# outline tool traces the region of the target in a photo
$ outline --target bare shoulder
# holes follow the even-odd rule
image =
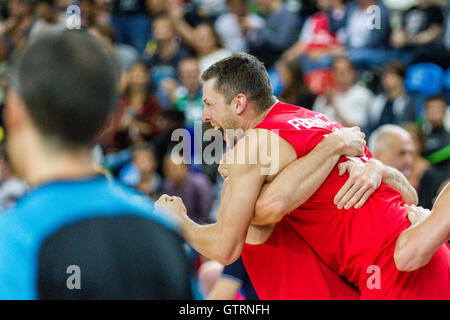
[[[254,129],[248,130],[243,138],[239,140],[229,158],[227,161],[236,165],[253,166],[257,167],[261,174],[267,176],[267,180],[273,179],[279,172],[296,159],[296,153],[292,145],[275,133],[270,130],[257,128],[259,129]]]

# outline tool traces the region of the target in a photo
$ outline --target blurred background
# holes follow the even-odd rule
[[[3,109],[8,74],[17,58],[30,42],[46,32],[56,32],[68,28],[80,28],[96,37],[115,58],[121,74],[115,113],[101,135],[94,151],[97,165],[126,184],[156,199],[163,193],[182,197],[191,218],[199,223],[215,222],[222,179],[217,172],[217,164],[177,164],[168,155],[176,142],[170,140],[174,129],[184,128],[193,134],[195,124],[200,122],[203,107],[201,73],[218,60],[238,52],[248,52],[263,61],[269,73],[275,94],[279,100],[324,113],[346,126],[359,126],[366,133],[373,156],[404,173],[418,192],[420,205],[431,209],[434,199],[450,178],[450,49],[450,0],[360,0],[354,1],[332,0],[97,0],[1,0],[0,5],[0,108]],[[0,150],[0,208],[8,207],[27,190],[27,185],[12,173],[3,146]],[[206,295],[222,270],[200,258],[198,264],[200,278]],[[205,142],[192,135],[192,158],[205,147]],[[3,143],[6,133],[0,116],[0,139]]]

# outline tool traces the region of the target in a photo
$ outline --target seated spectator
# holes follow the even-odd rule
[[[141,63],[133,64],[127,74],[126,81],[125,91],[120,99],[112,121],[110,148],[115,151],[123,149],[127,147],[133,142],[148,140],[158,132],[158,127],[157,123],[159,119],[161,110],[158,101],[154,95],[149,92],[148,85],[149,81],[147,69],[145,65]]]
[[[429,0],[420,0],[417,5],[406,11],[403,16],[401,27],[396,29],[392,33],[391,42],[394,47],[400,48],[413,54],[414,57],[425,54],[428,55],[433,54],[433,51],[440,49],[443,20],[443,16],[441,8]]]
[[[205,22],[199,23],[195,28],[190,26],[184,19],[180,12],[170,8],[169,14],[173,25],[185,43],[196,53],[199,58],[200,73],[202,73],[210,66],[216,62],[231,55],[233,53],[227,49],[223,48],[220,38],[216,32],[213,25]]]
[[[425,208],[432,209],[435,200],[441,189],[448,181],[450,177],[450,158],[446,158],[446,159],[438,163],[431,165],[425,172],[422,178],[421,178],[418,190],[419,205]]]
[[[197,26],[195,30],[195,34],[194,39],[195,44],[194,48],[198,55],[199,59],[200,74],[201,74],[212,65],[216,62],[233,54],[232,52],[222,46],[220,39],[216,32],[214,28],[211,24],[202,23]]]
[[[0,29],[0,35],[5,37],[10,46],[11,58],[13,59],[24,50],[27,44],[30,32],[35,19],[33,15],[33,0],[10,0],[7,7],[9,15],[5,22],[4,28]]]
[[[383,68],[381,79],[381,83],[384,91],[376,96],[369,110],[369,130],[370,132],[383,125],[388,123],[399,124],[409,121],[416,121],[416,116],[415,112],[416,108],[413,98],[406,93],[404,85],[405,75],[405,66],[399,62],[392,62]]]
[[[171,102],[171,106],[185,113],[186,126],[190,128],[194,128],[194,121],[202,121],[202,113],[204,105],[202,99],[202,84],[200,80],[200,71],[198,61],[195,57],[188,57],[180,61],[178,68],[178,76],[181,82],[181,86],[174,80],[170,79],[163,84],[168,93]]]
[[[264,19],[253,13],[248,12],[247,7],[247,0],[227,0],[226,2],[229,10],[219,16],[214,25],[215,29],[221,40],[225,48],[234,53],[245,52],[249,50],[247,41],[241,25],[251,25],[261,29],[264,25]]]
[[[162,87],[161,88],[162,81],[168,78],[176,79],[178,64],[180,60],[189,55],[187,50],[183,46],[178,37],[170,19],[166,16],[158,16],[153,22],[153,39],[149,43],[143,55],[143,59],[146,65],[148,66],[151,78],[161,104],[165,107],[169,107],[169,101]]]
[[[369,140],[369,148],[373,157],[379,160],[384,164],[392,167],[400,171],[408,178],[410,175],[414,157],[414,144],[412,138],[406,130],[396,125],[388,124],[382,126],[373,132]]]
[[[56,11],[54,7],[54,0],[39,0],[35,7],[35,14],[37,18],[33,25],[31,29],[29,38],[32,40],[36,37],[44,33],[53,32],[58,32],[62,31],[66,29],[66,22]]]
[[[401,127],[405,129],[410,135],[414,143],[414,158],[410,174],[408,178],[409,183],[418,191],[420,181],[426,170],[429,168],[430,164],[427,160],[422,157],[422,154],[424,146],[424,140],[422,131],[416,123],[412,122],[405,122]]]
[[[342,41],[346,46],[349,58],[353,61],[358,69],[361,69],[378,65],[382,65],[391,59],[394,54],[389,50],[390,22],[389,11],[380,0],[358,0],[349,2],[346,9],[346,13],[343,17],[329,14],[330,23],[330,27],[333,32],[337,32],[340,30]],[[377,7],[375,12],[368,10],[372,5]]]
[[[326,94],[318,96],[313,106],[313,110],[323,113],[336,120],[346,127],[358,126],[364,129],[367,124],[368,113],[370,104],[373,99],[373,94],[366,88],[356,83],[356,78],[357,74],[354,65],[348,58],[342,57],[338,57],[334,59],[332,66],[333,75],[336,83],[336,88],[330,87]]]
[[[311,109],[314,103],[315,97],[309,90],[304,80],[303,72],[301,66],[297,60],[289,60],[282,59],[276,63],[276,68],[279,74],[284,88],[279,97],[280,100],[286,103],[292,104],[306,108]]]
[[[121,170],[119,177],[126,184],[133,187],[156,200],[161,195],[162,183],[162,177],[156,172],[157,166],[158,166],[153,148],[149,145],[145,143],[141,143],[136,146],[133,151],[132,162]]]
[[[289,10],[282,0],[258,0],[254,2],[262,12],[267,13],[266,22],[263,27],[258,26],[246,20],[241,27],[249,42],[249,53],[256,56],[263,62],[267,69],[270,69],[284,51],[293,45],[297,39],[300,29],[300,23],[298,14]]]
[[[150,20],[147,15],[146,0],[113,0],[112,5],[111,22],[114,27],[117,38],[117,42],[127,44],[132,46],[141,54],[145,49],[146,44],[149,39],[150,31]]]
[[[450,144],[450,133],[444,126],[444,120],[447,110],[447,104],[445,96],[442,94],[437,96],[429,97],[425,102],[425,120],[424,129],[425,139],[424,156],[432,163],[438,163],[450,157],[450,152],[449,148]]]
[[[345,6],[341,0],[317,0],[317,6],[320,11],[307,18],[302,28],[298,41],[283,54],[288,59],[299,58],[303,68],[306,72],[319,68],[328,68],[331,64],[333,56],[339,55],[344,53],[345,49],[339,42],[335,34],[330,30],[329,23],[328,13],[329,9],[333,14],[344,14]]]
[[[108,25],[102,24],[104,25],[96,25],[91,27],[87,31],[99,39],[117,60],[120,70],[123,72],[127,71],[131,66],[139,60],[139,55],[135,48],[129,45],[125,44],[116,43],[114,31],[112,27]]]
[[[164,160],[164,175],[165,179],[162,193],[180,197],[183,201],[188,213],[189,218],[200,224],[205,224],[210,222],[210,214],[213,198],[213,192],[209,181],[203,174],[190,172],[187,164],[186,164],[181,156],[176,156],[168,153]]]

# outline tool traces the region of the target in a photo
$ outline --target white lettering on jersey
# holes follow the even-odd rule
[[[317,114],[313,116],[308,118],[295,118],[288,121],[287,122],[293,126],[298,130],[314,128],[326,128],[332,125],[337,125],[337,123],[323,114]]]

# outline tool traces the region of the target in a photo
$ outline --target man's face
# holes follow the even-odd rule
[[[145,174],[153,172],[156,170],[156,165],[155,158],[152,151],[144,149],[136,150],[133,156],[133,161],[136,165],[139,171],[143,174]]]
[[[437,100],[432,100],[427,102],[426,105],[426,118],[433,128],[439,128],[443,126],[443,122],[445,115],[447,107],[446,103],[444,101],[436,99]]]
[[[203,88],[203,97],[204,107],[202,115],[202,120],[205,122],[209,122],[213,128],[220,129],[218,128],[227,129],[236,129],[238,128],[236,115],[232,111],[233,100],[230,104],[227,104],[224,95],[223,95],[215,89],[216,78],[205,81]]]
[[[339,87],[352,87],[355,82],[356,75],[354,70],[348,61],[344,60],[339,60],[334,63],[333,70],[333,74],[337,83]]]
[[[384,150],[383,149],[377,158],[382,162],[387,165],[395,168],[401,172],[407,177],[409,177],[414,159],[415,149],[413,140],[410,138],[409,134],[407,135],[399,134],[395,133],[395,134],[390,135],[390,144],[389,142]]]
[[[195,60],[185,60],[180,63],[179,68],[179,76],[181,81],[184,86],[188,88],[198,86],[199,82],[200,72],[198,64]]]
[[[394,90],[398,88],[403,86],[403,79],[398,75],[392,72],[387,72],[382,75],[382,84],[383,88],[387,91]]]

